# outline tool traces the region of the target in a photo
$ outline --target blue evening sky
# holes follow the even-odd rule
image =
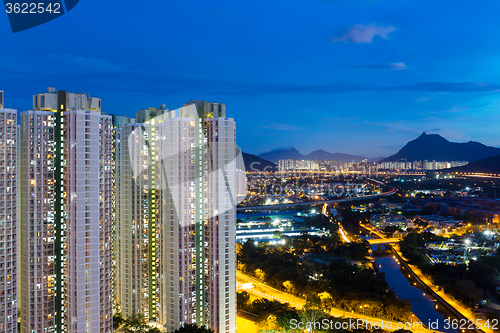
[[[175,109],[191,99],[225,102],[228,116],[237,121],[237,140],[243,151],[257,154],[277,147],[292,146],[305,154],[315,149],[364,155],[368,157],[388,156],[422,132],[437,133],[452,141],[476,141],[499,147],[500,99],[500,41],[500,1],[354,0],[294,0],[212,1],[190,0],[113,1],[81,0],[78,6],[58,19],[27,31],[12,34],[6,13],[0,15],[0,89],[5,91],[5,106],[23,111],[32,107],[32,95],[44,91],[48,85],[74,92],[85,92],[103,100],[103,111],[134,116],[137,109],[164,104]]]

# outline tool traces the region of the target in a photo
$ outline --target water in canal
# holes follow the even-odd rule
[[[393,256],[392,252],[384,251],[377,251],[377,246],[372,246],[372,251],[376,251],[374,253],[376,262],[379,267],[380,271],[385,273],[385,277],[390,287],[394,289],[399,299],[408,299],[412,307],[412,311],[425,325],[429,327],[429,322],[433,323],[437,321],[438,325],[437,330],[444,332],[462,333],[461,330],[452,329],[450,326],[449,330],[445,328],[445,319],[456,320],[456,318],[440,305],[420,289],[414,285],[415,281],[411,278],[408,278],[408,274],[403,273],[406,269],[401,267]]]

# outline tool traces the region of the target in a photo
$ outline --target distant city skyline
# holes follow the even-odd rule
[[[346,0],[326,0],[271,2],[259,0],[244,4],[226,0],[208,3],[197,1],[178,3],[155,1],[145,7],[128,0],[120,2],[119,8],[110,3],[86,1],[59,19],[28,31],[12,34],[6,14],[0,21],[4,51],[0,56],[0,89],[5,90],[5,107],[22,111],[31,109],[32,101],[26,97],[53,86],[75,91],[84,91],[102,99],[104,112],[133,117],[138,110],[163,104],[169,107],[181,105],[192,99],[225,103],[237,123],[237,142],[244,152],[258,154],[280,147],[291,146],[306,154],[316,149],[372,157],[389,156],[424,131],[439,134],[453,142],[477,141],[495,147],[500,146],[500,137],[496,126],[500,121],[500,73],[497,69],[500,55],[500,45],[495,41],[500,29],[496,22],[500,3],[491,0],[469,5],[465,2]],[[135,24],[146,16],[148,24]],[[74,24],[87,21],[90,16],[93,24]]]

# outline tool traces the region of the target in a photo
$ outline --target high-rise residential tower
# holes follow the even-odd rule
[[[49,88],[46,93],[35,95],[33,99],[33,111],[21,112],[20,173],[20,203],[19,237],[20,245],[19,252],[21,328],[23,332],[112,332],[112,245],[111,241],[112,197],[112,123],[111,116],[100,115],[101,101],[83,94],[75,94]]]
[[[115,156],[115,211],[116,217],[115,234],[115,257],[116,261],[115,272],[115,302],[122,306],[122,312],[126,317],[139,312],[149,318],[149,305],[148,278],[149,274],[148,225],[149,217],[147,185],[147,175],[134,177],[132,162],[147,166],[148,160],[148,154],[144,154],[137,150],[135,145],[129,147],[128,138],[137,127],[143,124],[123,124],[115,130],[116,149]]]
[[[0,91],[0,331],[9,333],[18,332],[17,327],[17,283],[18,285],[16,261],[17,257],[16,250],[16,223],[17,219],[16,204],[17,187],[16,178],[16,137],[17,111],[12,109],[3,108],[3,91]]]
[[[112,233],[116,235],[116,214],[117,204],[115,195],[117,190],[116,175],[117,177],[117,169],[125,165],[119,161],[117,164],[117,159],[122,158],[117,155],[117,140],[119,140],[120,133],[120,129],[123,125],[131,123],[135,123],[135,118],[131,118],[127,116],[123,116],[111,114],[112,118],[113,129],[112,150],[113,154],[112,167],[113,176],[112,187],[113,194],[112,201]],[[115,303],[120,304],[123,302],[118,302],[120,296],[117,293],[117,283],[120,283],[117,279],[116,255],[117,251],[117,245],[118,241],[116,237],[112,237],[113,251],[113,269],[112,267],[113,275],[113,298]],[[123,172],[123,168],[118,171]]]
[[[236,298],[235,191],[236,164],[235,125],[234,119],[226,118],[224,104],[193,101],[176,110],[169,110],[164,107],[141,110],[136,118],[145,122],[121,126],[117,140],[116,207],[117,273],[117,297],[126,317],[139,311],[171,331],[187,323],[209,326],[218,333],[236,331]]]

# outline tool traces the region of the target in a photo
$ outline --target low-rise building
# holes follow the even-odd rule
[[[370,224],[375,227],[380,229],[384,229],[390,226],[395,226],[399,227],[403,229],[409,228],[413,228],[414,226],[413,222],[409,219],[404,218],[401,214],[386,215],[378,214],[372,214],[370,217]]]
[[[329,235],[329,232],[324,230],[313,227],[309,229],[297,228],[293,228],[288,229],[268,227],[269,228],[236,228],[236,241],[242,243],[246,242],[249,239],[256,241],[270,242],[272,244],[279,244],[282,240],[282,236],[293,237],[298,237],[305,233],[312,236],[322,236]]]

